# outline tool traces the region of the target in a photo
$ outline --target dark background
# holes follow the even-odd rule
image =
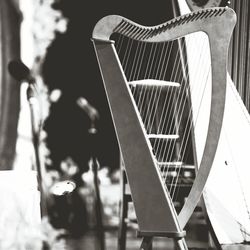
[[[76,99],[81,96],[87,99],[100,113],[100,118],[98,122],[98,141],[95,147],[100,162],[102,166],[109,166],[111,170],[119,167],[119,151],[106,98],[91,39],[92,30],[99,19],[106,15],[115,14],[121,15],[140,24],[149,26],[156,25],[173,18],[171,0],[165,0],[152,1],[132,0],[121,1],[115,0],[94,0],[90,1],[78,0],[61,0],[54,7],[61,10],[65,16],[69,20],[67,32],[64,34],[57,34],[56,38],[48,50],[43,69],[44,79],[50,90],[59,89],[62,91],[62,95],[57,103],[52,103],[50,115],[45,124],[45,129],[48,134],[48,146],[51,152],[51,157],[53,161],[53,168],[59,168],[60,162],[70,155],[79,166],[83,172],[88,169],[87,163],[91,154],[90,149],[90,139],[88,134],[88,130],[90,123],[88,116],[76,105]]]

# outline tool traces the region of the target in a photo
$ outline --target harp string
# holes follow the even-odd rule
[[[138,62],[139,58],[138,52],[139,54],[138,50],[139,52],[140,43],[137,43],[136,46],[135,56],[133,61],[132,64],[129,76],[128,77],[129,82],[131,78],[132,79],[133,74],[136,72],[136,69],[138,65],[137,60]]]
[[[164,112],[162,112],[160,117],[159,124],[157,128],[157,133],[164,133],[163,129],[168,127],[168,122],[166,125],[165,122],[166,116],[162,116],[164,115]],[[173,69],[177,69],[175,70],[177,71],[180,64],[180,60],[178,60],[178,56],[176,54],[175,59],[173,65],[172,71],[170,76],[170,80],[169,81],[171,82],[173,77],[174,71]],[[168,110],[172,103],[171,102],[168,97],[164,99],[163,110]],[[174,88],[170,88],[170,97],[173,94]],[[170,116],[167,117],[170,118]],[[167,101],[168,99],[168,103]],[[178,51],[177,52],[178,54]]]
[[[152,122],[149,127],[149,133],[153,133],[153,128],[154,122],[152,121],[155,121],[157,112],[157,108],[155,108],[153,112],[151,112],[149,119],[150,120],[151,118]],[[164,62],[166,59],[169,43],[167,43],[167,48],[165,50],[166,45],[166,43],[163,43],[163,47],[161,52],[160,61],[159,63]],[[153,103],[155,103],[155,107],[158,107],[161,94],[162,90],[162,88],[161,86],[156,89],[159,91],[154,97]],[[161,79],[165,79],[165,75],[166,73],[165,71],[163,76],[162,74],[163,70],[164,67],[157,67],[156,78],[158,74],[158,78]],[[166,67],[168,66],[169,58],[168,58],[167,62]],[[165,51],[165,54],[164,52]]]
[[[173,101],[171,104],[171,96],[174,96],[177,90],[174,90],[174,88],[170,88],[170,91],[167,91],[166,96],[164,99],[164,102],[162,107],[162,111],[160,115],[160,117],[157,128],[156,127],[157,134],[164,134],[168,132],[168,134],[171,134],[171,129],[170,127],[170,131],[166,131],[168,127],[169,126],[164,126],[164,122],[161,122],[166,119],[166,116],[163,117],[164,111],[171,111],[173,105]],[[162,148],[164,143],[160,140],[155,140],[153,144],[153,148],[155,148],[155,152],[156,156],[161,156],[162,154]],[[176,55],[173,68],[177,68],[175,67],[176,63],[178,66],[179,64],[177,61],[177,57]],[[172,77],[173,73],[173,71],[172,71],[170,79]],[[159,161],[163,161],[165,159],[159,159]],[[170,119],[170,116],[168,116],[168,119]],[[167,70],[167,67],[164,69]],[[164,129],[165,127],[165,131],[163,131]],[[165,179],[164,177],[164,181],[165,183]],[[162,88],[161,91],[162,93]],[[166,71],[165,72],[166,74]],[[171,79],[170,80],[171,82]]]
[[[124,37],[120,35],[119,34],[116,44],[116,48],[118,55],[121,53],[122,43],[123,45]]]
[[[211,68],[209,68],[207,72],[207,76],[206,78],[204,88],[203,86],[202,97],[200,98],[203,98],[207,85],[210,72],[211,72]],[[191,132],[191,128],[189,125],[189,129],[186,123],[185,131],[187,131],[188,131],[186,137],[187,139],[190,136]],[[201,104],[198,109],[197,115],[195,120],[194,121],[194,129],[196,126],[197,122],[200,110],[201,110]],[[174,197],[177,186],[177,183],[176,183],[172,186],[174,186],[172,197]],[[185,152],[187,147],[187,144],[188,140],[184,140],[185,144],[184,145],[183,151]],[[181,169],[180,168],[178,173],[177,171],[177,180],[180,173]],[[191,115],[192,113],[190,110],[189,114],[189,118],[191,119]],[[184,154],[183,156],[182,154],[182,158],[181,161],[183,161]],[[182,144],[180,151],[181,153],[182,147],[183,145]],[[185,132],[184,133],[184,139],[185,137]]]
[[[149,133],[153,133],[153,126],[155,123],[155,119],[152,117],[155,117],[155,115],[152,116],[153,112],[155,114],[157,110],[157,109],[161,94],[162,94],[162,87],[158,86],[153,86],[151,93],[150,99],[148,105],[148,107],[151,107],[151,109],[148,108],[146,115],[148,121],[146,125]],[[158,65],[155,70],[155,73],[152,78],[159,79],[160,79],[159,72],[161,72],[164,64],[162,62],[162,56],[163,52],[164,44],[160,44],[158,45],[160,54],[160,59],[158,63]],[[162,50],[161,48],[162,46]],[[150,122],[151,120],[151,124]],[[165,76],[164,77],[165,79]]]
[[[152,133],[152,127],[154,123],[154,121],[152,118],[152,114],[154,109],[155,111],[158,103],[156,101],[158,95],[159,98],[160,94],[160,88],[156,86],[153,86],[151,91],[150,92],[150,96],[148,104],[148,107],[145,116],[145,125],[148,131],[148,133]],[[155,51],[156,58],[159,58],[158,66],[154,67],[152,74],[151,73],[152,77],[150,78],[160,79],[158,73],[160,71],[160,67],[162,58],[164,43],[163,44],[161,43],[162,44],[157,44]],[[160,57],[159,55],[160,52]],[[162,50],[161,48],[162,46]]]
[[[124,66],[124,71],[126,72],[128,71],[129,63],[130,65],[129,61],[130,63],[129,59],[131,54],[132,46],[134,41],[131,39],[128,40],[128,45],[126,47],[124,59],[124,62],[122,62],[122,65],[124,65],[123,68]]]
[[[171,78],[175,79],[177,75],[177,73],[175,73],[174,77],[173,75],[173,72],[176,72],[179,70],[174,71],[173,69],[171,76]],[[179,59],[177,64],[179,69],[180,65],[180,60]],[[175,61],[174,65],[175,65],[177,61],[175,59]],[[162,128],[166,127],[164,125],[164,124],[164,122]],[[165,98],[165,101],[168,99],[170,98]],[[171,102],[168,102],[167,106],[169,106],[169,103]],[[171,143],[176,143],[173,141],[171,141]],[[172,87],[171,91],[171,93],[173,89]],[[170,126],[170,130],[171,128],[173,126]],[[165,144],[165,148],[166,146],[168,144]],[[174,58],[178,58],[177,56]],[[167,148],[171,148],[171,144],[170,147]],[[162,154],[165,155],[165,153]],[[164,105],[165,107],[165,102]],[[177,180],[178,182],[178,177]],[[172,67],[174,68],[176,67]],[[173,146],[172,148],[174,148]],[[162,151],[161,149],[160,151]],[[170,95],[171,97],[171,94]],[[158,142],[159,144],[159,141]],[[156,154],[157,156],[157,153]],[[167,158],[168,160],[168,157]]]
[[[166,122],[166,116],[163,117],[162,128],[161,133],[163,133],[163,131],[164,127],[168,127],[172,128],[175,123],[176,116],[179,116],[180,120],[182,115],[179,114],[183,112],[180,112],[181,107],[183,107],[183,105],[185,93],[183,90],[179,90],[181,91],[178,91],[178,95],[175,100],[179,100],[178,103],[176,101],[170,108],[170,112],[175,114],[176,115],[172,117],[170,115],[167,120]],[[178,81],[177,81],[177,77],[179,77],[180,76],[175,74],[174,78],[172,80],[172,75],[170,81],[174,81],[175,82],[179,82],[184,91],[187,86],[187,81],[182,75],[182,79],[178,79]],[[178,68],[182,67],[179,59]],[[182,50],[184,49],[184,45],[183,43],[180,49]],[[187,68],[187,64],[184,65],[184,70],[188,69]],[[164,155],[166,150],[164,147]],[[176,72],[179,70],[181,69],[177,69]],[[171,120],[169,119],[170,117],[172,118]],[[169,155],[169,152],[166,154]],[[173,158],[171,157],[166,157],[169,158]],[[179,50],[178,53],[180,53]],[[172,89],[171,89],[172,91],[174,90]],[[162,152],[162,147],[161,150]],[[178,108],[177,106],[178,104]],[[166,148],[166,145],[165,146]]]
[[[173,44],[173,41],[171,41],[170,49],[169,51],[169,55],[167,59],[167,61],[165,65],[166,65],[166,68],[167,68],[169,63],[170,57],[171,52]],[[162,67],[160,71],[161,75],[160,75],[159,79],[160,79],[164,80],[166,75],[166,70],[165,68],[164,74],[163,72],[163,68],[165,67]],[[169,43],[167,43],[166,53],[165,51],[164,55],[165,53],[164,60],[165,61],[169,45]],[[149,129],[149,132],[152,132],[152,129]],[[160,87],[160,93],[162,88],[163,87]],[[145,91],[147,91],[146,88]],[[162,76],[162,72],[163,74]],[[143,106],[142,107],[143,109]]]
[[[188,126],[187,123],[185,129],[185,130],[183,138],[181,147],[179,151],[179,155],[177,157],[182,163],[184,155],[183,153],[182,158],[180,155],[182,151],[182,148],[184,148],[183,152],[184,151],[185,153],[186,149],[188,140],[187,140],[191,132],[191,128],[189,125],[189,130],[187,130]],[[175,171],[177,171],[177,176],[175,184],[173,181],[175,179],[172,179],[172,182],[170,188],[170,193],[172,190],[173,187],[173,194],[174,196],[175,192],[178,183],[179,175],[182,169],[182,164],[177,170],[177,164],[176,167]],[[192,117],[191,116],[192,112],[189,112],[188,119],[189,121]],[[179,107],[183,107],[185,106],[184,102],[186,102],[187,101],[182,101],[183,103],[184,104],[179,106]],[[184,109],[183,108],[180,112],[180,109],[177,113],[177,114],[181,112],[182,113]],[[169,147],[170,149],[172,148],[172,153],[174,148],[175,147]],[[187,84],[187,82],[189,81],[185,80],[185,84]],[[183,78],[182,80],[179,82],[183,82]],[[189,77],[190,76],[187,76],[187,80]],[[198,61],[198,64],[196,65],[200,65]],[[186,67],[188,65],[185,65],[185,69]],[[202,58],[200,56],[200,58],[199,60]],[[205,82],[207,82],[207,79],[206,80]],[[207,76],[206,78],[208,78],[208,76]],[[184,97],[180,98],[183,99],[183,98]],[[182,114],[181,115],[178,116],[182,116]],[[203,79],[204,77],[203,78],[200,79]],[[185,139],[186,137],[186,141]],[[208,75],[208,72],[207,74]],[[203,91],[204,93],[204,90]]]
[[[178,79],[178,81],[177,80],[178,75],[176,76],[175,74],[175,78],[172,80],[180,83],[181,87],[183,90],[178,91],[178,96],[174,99],[176,100],[174,104],[171,108],[173,108],[172,113],[175,114],[170,121],[167,121],[167,125],[170,129],[173,125],[179,126],[178,125],[182,119],[184,108],[184,106],[186,101],[184,97],[185,95],[185,90],[188,86],[187,87],[188,82],[188,78],[186,79],[185,79],[183,74],[182,79]],[[169,147],[165,144],[165,146],[163,150],[163,155],[167,154],[166,159],[171,159],[175,160],[177,163],[180,159],[180,155],[176,155],[175,159],[174,159],[175,149],[174,144],[176,144],[178,139],[177,139],[170,141],[170,145],[173,144],[173,145]],[[168,177],[168,173],[169,171],[170,165],[166,165],[163,171],[166,172],[166,178]],[[181,49],[177,51],[180,53],[183,53],[184,47],[184,43],[182,43],[180,48]],[[174,183],[174,178],[173,178],[169,189],[170,193]],[[174,164],[174,172],[178,171],[177,170],[177,164]],[[186,72],[187,68],[187,61],[184,66],[184,69]],[[176,131],[179,135],[179,129],[180,128],[176,127]],[[176,117],[178,118],[179,122],[175,122]],[[179,165],[179,169],[181,172],[181,169],[182,165]],[[178,181],[178,177],[177,175],[176,182],[177,183]],[[179,154],[180,152],[181,146],[179,149]],[[170,122],[170,125],[168,125],[169,122]]]
[[[173,108],[173,109],[172,113],[175,114],[172,118],[169,125],[166,125],[171,128],[174,125],[180,124],[175,122],[176,116],[180,120],[182,120],[182,117],[184,109],[186,103],[185,94],[185,90],[188,86],[187,87],[188,81],[188,76],[185,80],[184,74],[180,77],[183,79],[176,79],[179,78],[180,74],[175,74],[173,81],[178,82],[179,82],[183,89],[183,90],[178,91],[178,95],[175,99],[179,101],[175,101],[171,108]],[[182,168],[182,165],[177,164],[181,161],[180,152],[181,146],[179,150],[179,155],[178,153],[174,159],[174,154],[176,154],[175,144],[177,143],[177,139],[170,141],[170,145],[168,148],[166,143],[164,147],[161,151],[163,150],[163,155],[167,155],[165,159],[172,159],[176,161],[177,163],[175,164],[167,164],[165,165],[163,170],[165,174],[165,180],[168,176],[169,169],[171,166],[175,166],[174,169],[174,173],[177,173],[177,168],[178,168],[180,172]],[[177,174],[177,177],[172,179],[169,190],[171,194],[172,189],[175,184],[177,185],[179,179]],[[183,53],[184,47],[184,43],[182,43],[182,45],[178,51],[179,53]],[[187,62],[186,62],[183,70],[187,71]],[[178,133],[179,128],[176,128],[176,132]],[[185,141],[184,137],[181,142]],[[168,120],[167,124],[170,122]],[[173,181],[176,180],[175,182]]]
[[[142,119],[144,122],[147,131],[146,119],[147,121],[147,115],[150,107],[151,101],[152,96],[149,90],[151,88],[148,86],[147,86],[141,90],[144,92],[144,93],[141,100],[141,112]],[[151,78],[153,62],[154,62],[156,55],[156,49],[158,45],[159,44],[151,44],[150,53],[146,68],[145,73],[144,79],[149,79]],[[145,109],[143,103],[144,103],[147,102],[146,108]],[[140,102],[140,99],[139,100]]]
[[[138,43],[139,49],[138,57],[137,61],[133,76],[131,76],[130,80],[136,79],[135,80],[139,79],[140,74],[142,67],[142,62],[141,58],[143,58],[145,54],[146,46],[146,44],[141,42]]]
[[[154,108],[153,107],[152,102],[152,96],[155,89],[153,85],[152,89],[150,86],[147,86],[145,90],[147,94],[146,97],[147,95],[146,101],[147,99],[147,106],[144,110],[143,108],[142,117],[144,121],[145,126],[148,132],[147,122],[148,118],[148,115],[150,111],[150,107]],[[152,48],[151,46],[152,52],[152,60],[149,60],[149,67],[150,68],[146,69],[145,79],[152,79],[153,73],[153,62],[155,61],[156,57],[156,51],[159,44],[152,44]]]
[[[133,77],[129,78],[132,80],[133,79],[139,79],[140,74],[142,67],[142,62],[141,58],[143,58],[145,54],[146,48],[146,44],[141,42],[139,42],[139,52],[140,50],[138,57],[138,64],[137,62],[136,67],[134,71]],[[137,88],[131,88],[132,93],[135,99],[136,99],[139,93],[139,98],[142,93],[139,91],[137,91]],[[141,52],[142,50],[142,54]],[[138,108],[139,110],[139,107]]]
[[[170,128],[170,133],[174,122],[175,116],[175,115],[171,117],[172,116],[167,116],[162,112],[160,119],[159,125],[162,124],[160,129],[160,125],[157,130],[160,130],[160,133],[163,134],[167,132],[163,130],[165,129],[163,128]],[[166,105],[166,109],[167,111],[168,109],[171,114],[175,114],[176,108],[177,103],[171,102],[169,98],[167,104],[167,106],[166,103],[167,99],[166,97],[164,101],[163,109],[164,111]],[[181,62],[180,60],[175,60],[173,67],[170,78],[171,83],[176,81],[174,73],[175,72],[179,71]],[[158,142],[157,149],[158,150],[156,150],[158,154],[162,154],[163,151],[165,155],[164,149]],[[171,88],[170,92],[170,96],[173,96],[174,99],[174,92],[173,94],[174,89],[175,88]],[[176,90],[175,92],[178,92],[178,95],[176,99],[178,100],[181,94],[181,91]],[[175,59],[179,58],[176,54],[176,56]],[[180,53],[178,49],[176,53]],[[176,63],[177,61],[177,65],[176,67]]]
[[[141,115],[141,116],[143,120],[143,105],[144,99],[145,99],[147,95],[147,91],[143,89],[140,92],[138,89],[139,94],[137,103],[139,111]],[[145,45],[145,49],[143,55],[143,57],[139,60],[141,60],[141,64],[140,69],[140,71],[143,66],[143,60],[145,53],[146,50],[147,52],[147,44]],[[152,55],[153,51],[151,46],[150,50],[149,59],[153,56]],[[148,64],[147,62],[146,68],[150,67],[149,64],[150,59],[149,61],[148,59]],[[140,72],[136,73],[138,74],[138,80],[140,77]],[[136,87],[135,85],[134,91],[136,91]],[[134,79],[129,79],[129,81],[130,81]]]
[[[160,98],[162,88],[159,86],[153,86],[152,93],[151,91],[151,96],[148,104],[147,104],[149,108],[151,106],[151,102],[153,104],[151,109],[149,113],[148,111],[146,114],[146,117],[148,117],[148,124],[146,124],[147,126],[148,132],[151,133],[153,132],[154,119],[151,118],[153,111],[153,109],[156,109],[156,104],[155,100]],[[156,75],[151,78],[161,79],[158,77],[157,76],[157,72],[161,71],[159,66],[161,62],[160,60],[159,63],[159,64],[156,70]],[[150,125],[150,119],[152,119],[152,123]],[[150,109],[146,110],[149,111],[149,110]]]
[[[173,114],[173,116],[169,115],[168,116],[162,114],[160,120],[159,125],[157,130],[159,131],[160,129],[160,134],[164,134],[167,133],[166,129],[169,128],[169,133],[173,133],[178,134],[178,131],[173,131],[173,125],[174,121],[178,115],[178,114],[175,115],[177,103],[173,101],[177,100],[181,93],[182,92],[178,89],[171,88],[170,92],[170,96],[173,96],[173,100],[172,103],[170,98],[165,98],[163,108],[163,110],[169,111],[170,114]],[[170,150],[171,147],[173,153],[175,150],[176,139],[172,139],[162,144],[158,139],[157,144],[156,151],[156,155],[163,155],[166,161],[170,161],[174,160],[171,154],[169,157]],[[164,174],[164,183],[168,182],[167,181],[170,165],[165,164],[162,170]],[[170,81],[174,81],[175,83],[176,74],[173,78],[173,74],[175,66],[177,61],[175,60],[172,72],[170,77]],[[177,65],[175,72],[179,71],[181,61],[179,59]],[[166,100],[168,100],[168,101],[167,105],[165,110],[165,108]],[[177,98],[176,96],[176,91],[178,94]],[[179,53],[179,50],[177,50],[177,53]],[[177,56],[176,54],[176,58],[180,58]],[[166,122],[166,117],[167,117],[167,121]],[[180,84],[182,84],[181,81]],[[165,132],[164,130],[165,127]],[[167,154],[166,152],[167,149]]]
[[[180,147],[179,153],[178,157],[181,162],[184,162],[184,158],[185,156],[184,152],[186,152],[188,139],[191,134],[192,128],[189,124],[189,127],[187,122],[186,124],[185,129],[181,146]],[[202,96],[198,99],[203,100],[204,94],[207,87],[209,76],[211,72],[211,68],[209,64],[206,73],[205,70],[203,74],[200,78],[199,74],[195,74],[197,75],[197,79],[201,79],[197,82],[204,82],[205,84],[198,89],[198,93],[196,95],[200,96]],[[178,182],[174,183],[173,181],[171,184],[171,188],[169,191],[171,194],[173,201],[175,196],[177,200],[177,196],[176,193],[178,194],[179,187]],[[200,110],[201,106],[201,100],[200,102],[196,116],[193,120],[193,125],[194,129],[195,129],[199,115]],[[208,58],[204,55],[201,59],[201,53],[199,57],[198,64],[196,65],[203,65],[205,58]],[[178,180],[182,169],[178,168],[177,170],[176,168],[177,175],[176,179]],[[188,117],[188,121],[192,119],[192,110],[190,109]],[[203,41],[201,52],[202,50],[203,52],[204,43]],[[202,93],[200,95],[199,92],[200,92]],[[192,89],[190,89],[191,93]],[[192,55],[194,55],[193,52]],[[184,167],[184,166],[185,165],[181,166]]]
[[[129,53],[125,53],[125,55],[131,54]],[[154,51],[154,57],[155,55],[155,49]],[[151,50],[151,55],[152,53],[152,48]],[[129,49],[125,50],[128,51],[128,50]],[[133,64],[134,66],[134,61]],[[152,68],[151,66],[150,68]],[[127,61],[127,60],[126,59],[126,61]],[[153,60],[152,59],[152,61],[153,61]],[[147,68],[148,68],[148,67],[147,66]],[[150,71],[151,71],[151,70],[150,69]]]
[[[175,56],[173,52],[174,41],[170,41],[165,43],[154,43],[152,44],[134,41],[119,34],[116,44],[116,48],[127,79],[131,82],[142,79],[152,79],[165,80],[168,78],[170,82],[177,82],[181,85],[178,90],[173,87],[168,87],[168,91],[165,91],[164,87],[160,85],[152,86],[148,85],[144,86],[133,84],[130,86],[131,92],[135,100],[147,133],[166,134],[168,131],[173,133],[173,125],[176,124],[176,116],[180,122],[183,118],[184,106],[187,101],[185,95],[185,90],[188,86],[189,73],[187,69],[188,62],[186,61],[183,69],[187,71],[187,76],[178,73],[183,70],[180,55],[185,49],[185,43],[181,43],[181,52],[177,48]],[[172,159],[175,153],[176,139],[173,139],[168,142],[164,143],[157,139],[150,141],[153,148],[155,157],[159,156],[164,160]],[[184,159],[189,137],[192,127],[185,124],[184,131],[176,159],[180,161]],[[178,185],[178,181],[183,165],[179,166],[175,165],[176,178],[172,178],[171,182],[168,188],[172,198],[175,196]],[[163,179],[166,186],[170,164],[166,163],[161,170],[164,174]],[[169,78],[167,76],[171,59],[174,58],[172,69]],[[187,120],[192,119],[190,110],[187,116]],[[170,111],[173,115],[164,115],[165,111]],[[200,65],[200,55],[197,65]],[[173,102],[174,98],[179,102]],[[159,115],[159,105],[161,112]],[[189,42],[187,37],[186,43]],[[199,70],[197,74],[201,72]],[[195,51],[195,46],[193,50]]]

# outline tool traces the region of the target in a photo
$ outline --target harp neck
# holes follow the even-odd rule
[[[113,33],[118,33],[133,39],[146,42],[162,42],[184,36],[184,35],[198,31],[203,31],[207,33],[213,33],[217,35],[223,35],[228,36],[228,31],[231,35],[231,33],[236,21],[236,16],[233,10],[229,8],[225,7],[218,7],[214,8],[208,9],[194,12],[175,18],[169,21],[159,25],[149,27],[140,25],[121,16],[117,15],[110,15],[103,18],[97,23],[94,29],[92,34],[92,38],[98,40],[108,41]],[[222,33],[221,28],[223,24],[225,28]]]

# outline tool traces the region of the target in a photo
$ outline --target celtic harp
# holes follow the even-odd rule
[[[182,16],[157,26],[148,27],[140,25],[120,16],[113,15],[102,18],[94,28],[92,38],[111,111],[122,156],[124,161],[125,169],[132,196],[139,227],[139,235],[143,237],[163,236],[178,239],[182,239],[185,235],[184,227],[189,219],[198,202],[210,171],[220,135],[223,117],[225,98],[227,67],[227,55],[230,38],[236,20],[234,11],[229,8],[211,8]],[[197,117],[193,117],[192,110],[192,105],[198,102],[186,94],[189,92],[206,90],[199,90],[199,86],[189,86],[188,66],[180,63],[178,52],[174,60],[168,60],[175,42],[185,37],[185,42],[188,42],[188,35],[196,32],[203,32],[208,36],[211,54],[211,69],[208,73],[212,79],[210,107],[208,128],[204,132],[207,136],[199,169],[188,197],[179,214],[175,211],[174,202],[177,191],[178,176],[185,163],[189,149],[188,145]],[[169,178],[168,174],[172,169],[176,169],[176,176]],[[200,76],[202,81],[206,81],[207,76]],[[202,62],[197,62],[197,66],[201,67]],[[197,67],[197,74],[199,74],[199,67]],[[181,74],[184,70],[187,74]],[[186,248],[185,243],[181,247]]]
[[[204,191],[203,190],[204,199],[210,221],[218,242],[225,247],[228,245],[246,243],[250,242],[250,188],[249,177],[250,173],[249,168],[250,157],[249,152],[250,133],[249,96],[248,92],[249,88],[249,70],[250,62],[249,58],[250,46],[249,40],[250,28],[249,16],[250,6],[249,1],[241,0],[228,2],[229,6],[234,9],[237,15],[237,23],[234,30],[229,48],[228,72],[229,71],[227,82],[226,99],[223,124],[220,138],[213,164],[213,168],[211,172]],[[191,10],[195,10],[216,4],[225,5],[227,1],[199,1],[186,0],[187,3]],[[195,48],[209,51],[209,47],[207,46],[206,37],[201,39],[193,36],[192,43]],[[181,14],[189,13],[190,9],[185,6],[184,1],[178,0]],[[196,144],[198,149],[204,138],[200,139],[200,135],[196,133]],[[187,47],[186,50],[189,57],[192,57],[192,49]],[[209,61],[204,60],[204,68],[209,67]],[[197,151],[197,158],[200,158],[202,152]],[[192,65],[190,64],[189,71],[192,71]],[[194,76],[192,82],[196,81]],[[202,108],[200,112],[205,112]]]

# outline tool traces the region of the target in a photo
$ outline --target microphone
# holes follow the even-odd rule
[[[81,97],[79,98],[78,98],[76,102],[81,109],[87,114],[90,119],[92,123],[93,126],[95,122],[95,121],[99,119],[99,114],[97,110],[91,105],[89,103],[85,98]]]
[[[8,70],[11,76],[16,80],[20,82],[25,81],[29,83],[29,87],[27,89],[27,99],[31,101],[32,100],[34,99],[35,95],[34,90],[32,85],[35,84],[35,79],[32,75],[30,69],[20,60],[12,60],[14,61],[10,61],[8,65]]]
[[[30,69],[20,60],[12,60],[14,61],[10,61],[8,65],[8,70],[11,76],[17,80],[18,81],[26,81],[30,84],[34,84],[35,83],[35,79],[32,75]]]

